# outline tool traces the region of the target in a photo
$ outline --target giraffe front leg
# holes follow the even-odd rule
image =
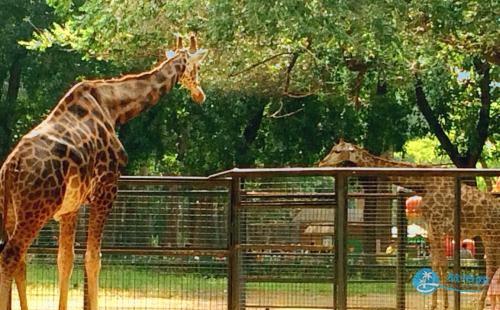
[[[63,215],[60,220],[59,245],[57,263],[58,263],[59,283],[59,289],[60,293],[59,298],[59,310],[67,310],[69,285],[71,276],[73,269],[74,255],[74,245],[78,212],[71,213]]]
[[[432,240],[431,243],[430,251],[431,255],[431,266],[433,271],[438,273],[441,278],[440,272],[439,261],[439,257],[437,254],[437,250],[433,245]],[[437,290],[432,293],[431,306],[431,310],[433,310],[437,309],[438,297],[438,290]]]
[[[116,194],[116,185],[105,190],[101,188],[100,198],[92,199],[89,219],[87,241],[87,247],[85,257],[85,267],[87,278],[88,305],[90,310],[98,310],[98,291],[99,283],[98,283],[101,266],[101,244],[105,221],[111,210],[112,204]]]
[[[432,238],[430,241],[430,246],[432,270],[437,273],[439,277],[442,284],[444,284],[447,279],[447,259],[445,253],[444,247],[441,245],[442,241],[438,238]],[[431,309],[434,310],[438,308],[438,292],[441,290],[442,294],[443,302],[443,308],[446,309],[448,308],[448,295],[447,291],[443,289],[438,289],[432,293]]]

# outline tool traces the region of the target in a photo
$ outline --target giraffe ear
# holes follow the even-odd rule
[[[208,50],[204,49],[198,49],[195,53],[191,54],[190,53],[189,62],[194,63],[198,63],[202,62],[208,53]]]

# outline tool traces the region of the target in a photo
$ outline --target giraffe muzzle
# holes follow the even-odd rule
[[[191,96],[193,101],[200,105],[203,104],[206,98],[206,97],[203,91],[200,87],[198,87],[193,91],[191,92]]]

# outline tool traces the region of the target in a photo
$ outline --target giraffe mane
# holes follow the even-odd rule
[[[151,70],[135,74],[133,73],[127,74],[117,78],[103,79],[90,80],[86,80],[84,81],[91,82],[106,82],[117,83],[124,82],[130,80],[136,79],[140,79],[143,77],[151,75],[152,73],[156,71],[161,67],[180,57],[180,54],[176,53],[173,57],[159,61]]]
[[[408,162],[403,161],[399,161],[387,158],[382,156],[378,156],[371,153],[367,150],[357,144],[346,142],[342,139],[341,139],[338,144],[334,145],[328,155],[324,159],[320,161],[320,166],[337,166],[344,162],[351,162],[355,164],[359,164],[359,163],[352,161],[350,157],[346,158],[345,154],[357,154],[359,158],[366,158],[370,161],[377,161],[391,164],[395,166],[408,167],[431,167],[428,165],[416,164]],[[341,157],[332,163],[331,159],[337,157]]]

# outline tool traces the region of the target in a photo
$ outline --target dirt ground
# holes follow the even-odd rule
[[[204,295],[197,298],[191,296],[162,298],[151,296],[138,296],[129,292],[102,290],[100,300],[100,308],[104,310],[171,310],[183,309],[188,310],[227,310],[227,302],[224,294],[211,294],[211,299]],[[272,296],[263,292],[253,292],[246,296],[247,309],[259,309],[263,310],[270,309],[290,310],[321,309],[333,309],[327,305],[333,304],[332,297],[328,295],[304,296],[299,295],[293,296],[286,293],[278,293],[274,292]],[[395,308],[395,299],[394,295],[368,294],[348,297],[348,307],[352,309],[375,309],[379,310]],[[29,295],[29,305],[31,310],[46,310],[57,309],[57,298],[53,288],[44,292],[39,289]],[[413,294],[407,296],[406,309],[413,310],[423,310],[430,309],[431,297]],[[71,290],[68,310],[83,310],[83,293],[79,290]],[[462,303],[461,308],[464,310],[475,309],[474,305],[477,295],[462,295]],[[20,310],[16,292],[13,297],[13,310]],[[453,303],[453,297],[450,293],[449,302]],[[314,308],[300,307],[311,304]],[[293,305],[293,308],[286,308],[285,305]]]

